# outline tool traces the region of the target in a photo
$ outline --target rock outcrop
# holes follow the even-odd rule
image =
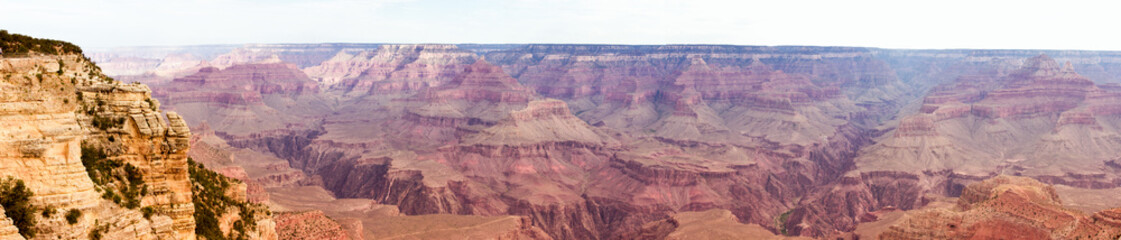
[[[969,185],[963,192],[956,207],[952,209],[936,209],[922,210],[890,228],[879,236],[880,239],[920,239],[925,238],[948,239],[981,239],[1004,238],[1027,239],[1113,239],[1121,237],[1121,230],[1107,217],[1112,212],[1106,211],[1089,216],[1080,212],[1063,208],[1058,196],[1052,187],[1029,178],[1005,176],[997,177]]]
[[[109,159],[120,160],[128,164],[138,167],[146,178],[159,181],[146,182],[146,186],[151,194],[141,199],[141,207],[151,207],[157,212],[166,212],[174,222],[173,229],[186,238],[192,237],[194,232],[193,205],[187,199],[192,198],[189,193],[190,185],[186,169],[186,153],[190,146],[187,140],[190,136],[190,132],[184,120],[175,112],[168,112],[165,120],[158,113],[158,101],[152,100],[149,89],[143,85],[122,85],[118,83],[93,83],[92,85],[78,88],[82,99],[81,105],[91,113],[88,119],[79,119],[85,129],[89,132],[84,140],[83,145],[109,153]],[[121,125],[106,124],[96,124],[100,121],[120,121]]]
[[[346,240],[350,239],[346,233],[338,223],[330,219],[320,211],[308,211],[306,212],[293,212],[277,213],[274,218],[277,222],[277,230],[280,239],[314,239],[337,240]]]
[[[847,186],[848,191],[834,191],[823,199],[849,198],[845,201],[820,202],[818,207],[809,206],[805,216],[837,214],[836,210],[848,208],[849,212],[815,221],[837,221],[829,224],[842,231],[851,231],[862,214],[884,208],[915,209],[927,204],[927,195],[956,197],[963,194],[966,185],[990,177],[1003,174],[1029,176],[1044,182],[1079,186],[1086,188],[1108,188],[1117,186],[1118,175],[1108,169],[1103,160],[1120,153],[1113,143],[1120,134],[1105,126],[1115,126],[1116,120],[1105,108],[1099,99],[1110,97],[1113,90],[1106,85],[1095,85],[1091,80],[1076,73],[1071,64],[1063,65],[1043,54],[1020,62],[985,60],[953,81],[933,87],[915,112],[902,112],[897,125],[878,139],[876,144],[866,148],[854,159],[855,169],[846,174],[846,183],[834,185]],[[888,176],[906,181],[872,181],[867,176]],[[794,227],[805,222],[789,222],[788,226]],[[827,231],[809,235],[831,235]],[[865,196],[853,201],[849,196]]]
[[[165,85],[157,85],[154,96],[164,102],[171,103],[166,107],[181,111],[187,120],[195,124],[206,122],[218,130],[245,132],[282,129],[307,125],[306,115],[319,113],[327,109],[322,108],[322,100],[318,95],[320,86],[293,65],[281,63],[269,63],[267,64],[240,64],[221,69],[213,67],[202,68],[196,73],[188,76],[177,78]]]
[[[3,214],[3,209],[0,209],[0,239],[9,240],[24,240],[25,238],[19,234],[19,230],[15,225],[14,227],[12,220]]]
[[[452,45],[423,45],[382,45],[376,50],[355,53],[341,52],[329,60],[322,62],[318,66],[310,67],[305,70],[309,75],[321,82],[332,86],[332,90],[356,96],[372,94],[389,94],[412,93],[427,87],[435,87],[452,79],[464,70],[464,66],[471,64],[478,59],[474,53],[459,49]]]
[[[139,84],[124,84],[107,77],[77,50],[50,56],[36,52],[23,56],[0,58],[0,75],[4,76],[0,86],[1,115],[4,132],[1,137],[0,175],[24,181],[32,193],[31,204],[43,209],[55,209],[56,214],[45,213],[35,222],[33,239],[131,238],[136,239],[192,239],[196,237],[195,204],[191,190],[194,183],[187,170],[190,130],[182,117],[174,112],[161,113],[159,101],[153,99],[147,86]],[[10,47],[12,42],[3,42],[0,46]]]
[[[158,105],[150,100],[148,89],[141,85],[128,85],[111,82],[99,73],[92,64],[76,54],[58,56],[44,55],[21,58],[3,58],[0,69],[6,76],[5,91],[7,126],[10,156],[3,161],[5,175],[24,180],[35,194],[33,201],[36,205],[68,210],[73,209],[87,213],[75,223],[69,226],[60,216],[43,222],[37,238],[68,238],[85,237],[90,231],[99,231],[106,236],[135,236],[139,238],[190,238],[194,237],[193,207],[190,201],[189,184],[185,170],[188,131],[184,122],[172,113],[168,121],[155,113]],[[119,206],[121,200],[103,201],[101,192],[114,191],[105,186],[95,184],[86,173],[87,148],[104,153],[112,161],[117,161],[137,167],[145,179],[142,187],[149,190],[138,199],[125,199],[139,202],[130,209]],[[143,219],[138,208],[156,208],[159,214],[149,219]],[[115,227],[102,230],[105,223]]]

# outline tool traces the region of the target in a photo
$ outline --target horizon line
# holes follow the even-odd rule
[[[167,45],[131,45],[107,47],[81,47],[85,49],[104,52],[122,48],[163,48],[186,47],[243,47],[257,45],[261,46],[276,45],[390,45],[453,45],[457,46],[466,45],[478,45],[483,46],[492,45],[496,46],[505,45],[528,46],[541,45],[564,46],[605,46],[638,47],[679,46],[705,46],[738,47],[783,48],[807,47],[812,48],[843,48],[877,50],[902,50],[925,51],[1038,51],[1061,52],[1067,51],[1078,52],[1112,52],[1121,53],[1121,50],[1068,49],[1026,48],[902,48],[834,45],[757,45],[690,43],[652,44],[629,44],[607,43],[469,43],[446,43],[430,42],[416,43],[384,42],[307,42],[305,43],[243,43],[209,44]]]

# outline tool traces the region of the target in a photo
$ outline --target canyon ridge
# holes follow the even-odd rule
[[[1032,50],[903,50],[853,47],[689,45],[454,44],[265,44],[113,48],[83,51],[72,44],[2,32],[0,70],[1,129],[0,194],[29,198],[4,197],[0,239],[790,239],[991,239],[1117,239],[1121,233],[1121,87],[1121,52]]]

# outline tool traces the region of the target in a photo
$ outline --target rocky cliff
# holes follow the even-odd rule
[[[139,239],[194,239],[198,230],[192,191],[193,180],[188,173],[187,160],[190,132],[185,121],[175,112],[161,113],[158,101],[153,99],[147,86],[121,83],[107,77],[76,48],[48,52],[32,50],[23,55],[9,56],[19,44],[43,40],[20,36],[1,39],[6,57],[0,59],[1,90],[3,125],[4,158],[0,158],[0,175],[22,181],[30,191],[31,197],[22,211],[37,211],[33,219],[21,219],[21,224],[33,224],[32,228],[20,228],[20,235],[34,239],[134,238]]]

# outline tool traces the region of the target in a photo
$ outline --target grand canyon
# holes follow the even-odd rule
[[[850,47],[695,45],[499,44],[262,44],[109,48],[84,51],[71,44],[3,33],[2,87],[0,173],[30,190],[30,198],[13,215],[0,215],[0,239],[316,239],[1106,239],[1121,237],[1121,52],[1038,50],[910,50]],[[50,47],[20,51],[16,39]],[[29,227],[16,227],[27,219],[38,219]],[[82,214],[68,223],[71,208]]]

